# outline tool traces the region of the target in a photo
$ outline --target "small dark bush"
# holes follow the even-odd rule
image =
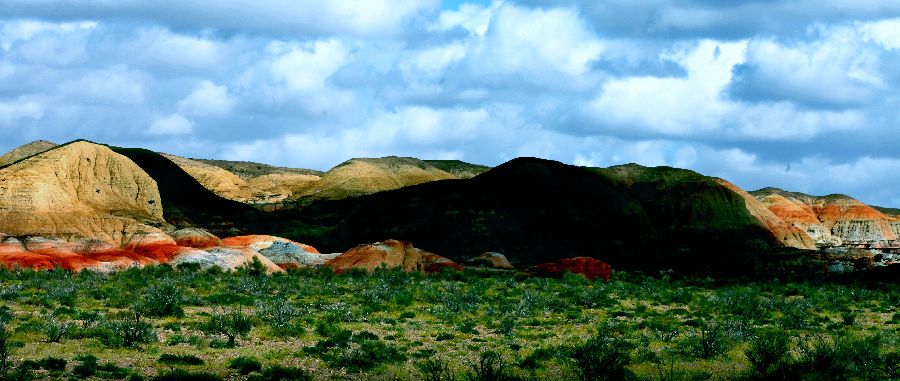
[[[783,367],[788,360],[789,342],[789,337],[786,332],[779,330],[762,331],[751,343],[746,355],[753,368],[754,375],[762,379],[771,378]]]
[[[47,357],[36,361],[42,370],[43,369],[53,373],[61,372],[65,370],[67,365],[67,361],[65,359],[52,357]]]
[[[439,359],[431,359],[415,364],[422,375],[422,381],[455,381],[456,377],[455,376],[447,364],[447,363]]]
[[[166,364],[170,366],[175,365],[201,365],[205,362],[200,358],[196,356],[192,355],[170,354],[162,354],[158,360],[159,363]]]
[[[466,377],[468,381],[509,381],[518,380],[518,378],[512,375],[508,366],[499,353],[491,351],[485,351],[480,354],[478,363],[473,363]]]
[[[312,375],[301,368],[295,367],[286,367],[279,365],[275,365],[265,369],[261,374],[251,374],[247,381],[313,381],[314,379]]]
[[[180,369],[176,369],[169,372],[157,376],[151,379],[153,381],[221,381],[222,378],[213,374],[202,372],[192,373]]]
[[[253,372],[258,372],[262,370],[262,366],[260,362],[255,358],[246,356],[242,356],[231,360],[229,363],[229,368],[234,369],[238,374],[245,375],[249,374]]]
[[[151,325],[144,320],[141,312],[138,308],[133,308],[128,311],[114,315],[105,325],[108,330],[119,339],[122,346],[127,347],[132,347],[142,343],[148,343],[156,339],[156,335]]]
[[[722,329],[717,323],[703,323],[699,330],[685,338],[680,344],[684,353],[699,358],[708,359],[722,354],[726,352],[728,348],[726,338]]]
[[[571,357],[574,362],[579,380],[585,381],[606,380],[626,380],[634,378],[632,372],[625,367],[631,362],[629,351],[633,346],[623,339],[610,336],[610,331],[602,330],[597,335],[586,342],[573,348]]]

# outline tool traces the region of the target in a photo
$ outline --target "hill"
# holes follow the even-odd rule
[[[0,169],[0,232],[15,235],[37,235],[67,238],[88,238],[120,243],[125,242],[136,235],[159,232],[156,227],[164,225],[161,197],[154,180],[130,160],[104,146],[85,141],[75,141],[28,157]]]
[[[49,150],[57,146],[57,144],[55,143],[43,140],[39,140],[14,148],[0,157],[0,167],[8,165],[20,160]]]
[[[900,219],[885,214],[849,196],[838,194],[823,196],[815,196],[802,193],[785,191],[777,188],[764,188],[751,193],[781,219],[803,229],[822,246],[858,245],[877,246],[895,246],[900,232]]]
[[[641,169],[635,168],[589,169],[536,158],[518,158],[468,180],[437,181],[343,200],[315,202],[299,211],[285,211],[274,214],[279,220],[292,222],[269,226],[277,234],[314,245],[327,252],[343,250],[359,242],[374,242],[388,237],[416,242],[416,246],[458,261],[489,251],[502,252],[516,265],[529,265],[566,257],[589,256],[606,260],[616,268],[678,268],[692,270],[734,271],[757,255],[783,245],[750,214],[741,196],[712,180],[689,171],[666,169]]]

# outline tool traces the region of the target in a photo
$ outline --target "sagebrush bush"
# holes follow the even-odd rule
[[[574,363],[578,379],[584,381],[609,380],[626,380],[634,378],[632,372],[625,367],[631,363],[630,350],[634,346],[624,339],[611,336],[611,331],[602,329],[599,333],[584,343],[573,348],[571,358]]]
[[[766,330],[761,332],[755,337],[746,353],[747,358],[752,367],[753,376],[762,379],[772,378],[790,361],[789,354],[789,335],[782,330]]]
[[[253,372],[258,372],[262,370],[262,365],[256,358],[252,357],[245,356],[241,356],[233,359],[229,362],[229,368],[234,369],[238,374],[245,375],[249,374]]]
[[[456,377],[446,362],[440,359],[434,358],[417,363],[416,366],[422,376],[421,379],[424,381],[456,381]]]

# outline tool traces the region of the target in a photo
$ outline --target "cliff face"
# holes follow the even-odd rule
[[[30,157],[0,169],[0,231],[12,235],[34,235],[65,238],[93,238],[123,244],[136,235],[159,232],[154,226],[164,225],[162,204],[156,182],[132,161],[104,146],[84,141],[77,141]]]
[[[896,244],[900,222],[897,217],[887,215],[846,195],[813,196],[771,188],[765,188],[752,194],[776,215],[783,220],[806,231],[808,235],[814,239],[819,246],[863,245],[875,246],[890,246]]]

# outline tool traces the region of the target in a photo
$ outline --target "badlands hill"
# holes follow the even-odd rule
[[[360,244],[398,239],[459,263],[487,252],[502,253],[515,267],[528,266],[575,257],[600,258],[617,268],[653,271],[672,268],[695,273],[760,271],[760,265],[777,257],[768,254],[813,255],[817,246],[880,248],[886,258],[897,245],[898,219],[843,195],[817,197],[769,188],[749,193],[726,181],[677,168],[624,165],[607,168],[584,168],[536,158],[518,158],[491,169],[455,161],[425,161],[409,158],[352,159],[320,175],[260,168],[255,173],[244,165],[243,176],[208,162],[161,154],[144,149],[111,147],[82,140],[44,150],[48,144],[33,144],[4,157],[23,157],[0,169],[0,263],[40,267],[111,269],[153,263],[196,263],[234,268],[258,257],[270,272],[297,266],[322,265],[337,255],[320,253],[342,253]],[[268,176],[315,176],[310,188],[283,191],[303,200],[296,207],[266,214],[245,203],[253,194],[254,180]],[[283,188],[288,181],[271,180]],[[821,257],[832,262],[834,253]]]
[[[777,237],[747,208],[744,198],[714,180],[686,170],[631,166],[608,170],[583,168],[535,158],[518,158],[468,180],[437,181],[348,199],[314,203],[301,210],[275,213],[281,220],[294,222],[272,226],[281,234],[296,240],[311,242],[327,251],[388,236],[416,242],[417,246],[459,261],[489,251],[504,253],[516,265],[529,265],[575,256],[599,257],[618,268],[671,268],[717,271],[743,262],[757,254],[786,246],[781,236]]]
[[[257,163],[214,160],[198,160],[163,154],[208,189],[226,199],[253,204],[263,204],[296,201],[307,203],[316,200],[331,200],[370,194],[438,180],[471,178],[490,168],[455,160],[422,160],[406,157],[358,158],[346,161],[323,173],[311,170],[276,167]]]
[[[84,141],[75,141],[32,156],[0,169],[0,232],[13,235],[36,235],[69,238],[97,238],[109,241],[125,242],[137,235],[159,232],[158,227],[164,224],[162,202],[154,180],[132,161],[106,147]]]
[[[57,146],[57,144],[52,142],[42,140],[38,140],[15,148],[0,157],[0,167],[8,165],[20,160],[49,150]]]
[[[750,193],[765,205],[777,216],[786,222],[804,230],[819,246],[857,245],[871,247],[897,246],[898,234],[900,230],[900,219],[883,213],[874,208],[846,195],[835,194],[824,196],[815,196],[773,188],[765,188]]]

